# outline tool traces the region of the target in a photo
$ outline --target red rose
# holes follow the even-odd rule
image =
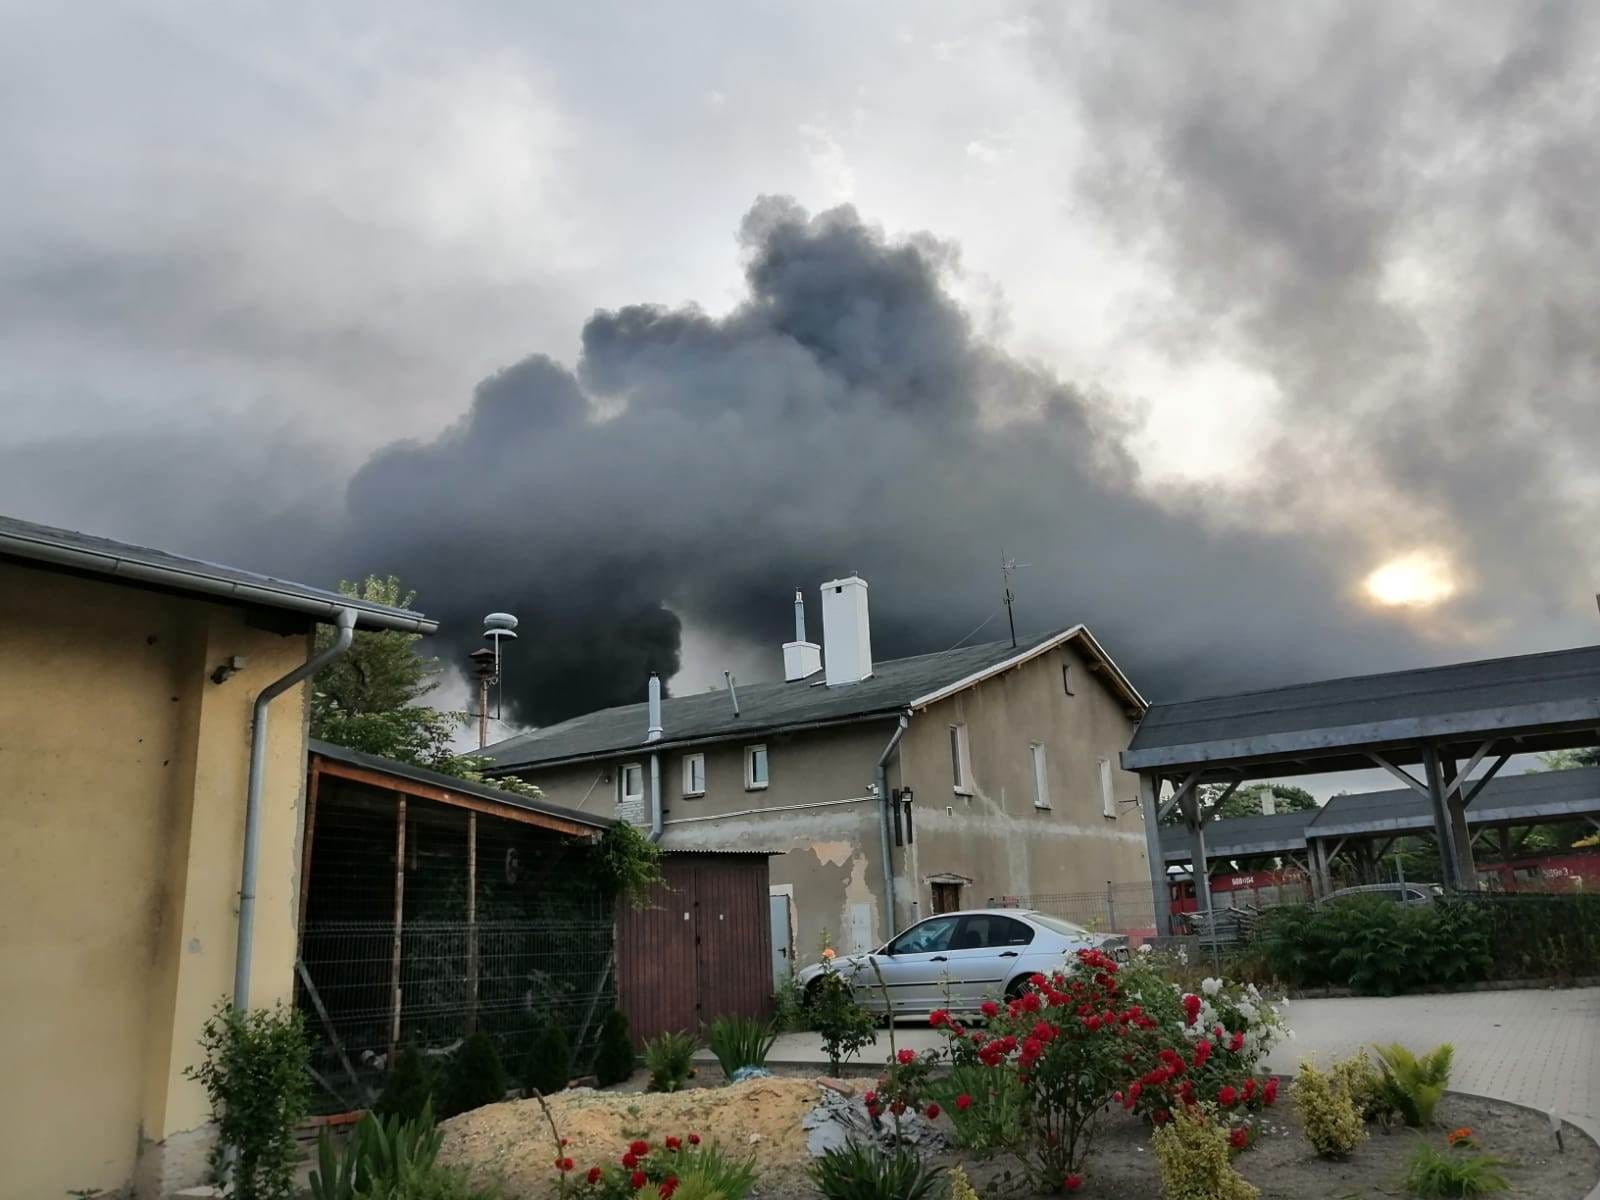
[[[1039,995],[1035,992],[1029,992],[1022,999],[1022,1003],[1021,1007],[1026,1011],[1034,1014],[1040,1010],[1042,1003]]]
[[[1208,1040],[1200,1040],[1194,1048],[1194,1065],[1197,1069],[1203,1067],[1209,1058],[1212,1050],[1212,1043]]]
[[[981,1006],[981,1011],[985,1017],[992,1018],[998,1015],[999,1011],[999,1005],[993,1001],[984,1001]]]
[[[601,1167],[595,1166],[590,1168],[586,1176],[588,1183],[592,1185],[598,1183],[604,1175]]]
[[[1242,1127],[1237,1127],[1232,1129],[1229,1135],[1229,1140],[1232,1146],[1236,1149],[1242,1150],[1247,1147],[1249,1139],[1247,1130]]]
[[[621,1159],[621,1165],[625,1168],[631,1170],[638,1166],[638,1156],[630,1151],[624,1154]]]
[[[1097,1016],[1090,1016],[1084,1019],[1085,1028],[1090,1032],[1097,1032],[1101,1027],[1101,1018]]]
[[[691,1146],[698,1146],[701,1142],[701,1138],[697,1133],[691,1132],[688,1136],[688,1141]]]
[[[1246,1103],[1252,1098],[1255,1093],[1257,1087],[1256,1080],[1252,1077],[1246,1079],[1242,1091],[1242,1098]]]
[[[932,1120],[937,1119],[940,1114],[940,1106],[936,1103],[930,1103],[925,1111],[928,1119]]]
[[[1196,1023],[1202,1004],[1201,998],[1193,993],[1182,996],[1182,1005],[1185,1012],[1186,1025],[1192,1026]]]
[[[1066,1191],[1070,1193],[1079,1191],[1083,1185],[1083,1178],[1077,1174],[1069,1174],[1064,1181],[1064,1187]]]
[[[963,1093],[958,1095],[955,1101],[956,1107],[959,1111],[965,1112],[970,1108],[973,1101],[969,1094]]]
[[[647,1178],[644,1172],[635,1170],[630,1177],[630,1185],[633,1190],[638,1190],[643,1188],[647,1182]]]
[[[677,1189],[679,1184],[679,1179],[675,1176],[670,1176],[659,1185],[658,1191],[663,1200],[668,1200]]]
[[[1119,1090],[1112,1093],[1112,1101],[1119,1104],[1123,1102],[1124,1096],[1123,1091]]]
[[[937,1028],[949,1022],[950,1018],[948,1012],[942,1009],[938,1009],[930,1013],[929,1020],[930,1026]]]
[[[1245,1034],[1241,1031],[1234,1034],[1229,1047],[1230,1051],[1237,1053],[1243,1050],[1245,1042]]]
[[[1263,1089],[1263,1102],[1267,1105],[1271,1105],[1275,1102],[1278,1092],[1279,1085],[1277,1077],[1273,1077],[1268,1079]]]
[[[903,1100],[897,1099],[890,1105],[890,1112],[897,1116],[902,1115],[906,1110],[906,1105]]]
[[[643,1140],[635,1140],[630,1143],[629,1148],[630,1152],[640,1157],[644,1157],[648,1155],[650,1148],[649,1143]]]
[[[1237,1094],[1235,1089],[1230,1085],[1225,1085],[1219,1091],[1217,1095],[1218,1103],[1225,1108],[1230,1107],[1237,1101]]]
[[[676,1151],[681,1148],[682,1142],[678,1137],[669,1135],[665,1140],[665,1147],[669,1150]]]
[[[909,1049],[901,1049],[897,1055],[898,1062],[902,1065],[909,1065],[915,1061],[916,1056],[915,1052]]]
[[[1130,1103],[1137,1101],[1143,1090],[1143,1086],[1140,1082],[1136,1081],[1131,1084],[1127,1090],[1127,1097]]]
[[[870,1090],[865,1093],[863,1098],[866,1105],[870,1106],[876,1103],[878,1098],[876,1091]]]

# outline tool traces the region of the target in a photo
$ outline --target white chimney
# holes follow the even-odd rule
[[[661,699],[661,684],[657,674],[652,672],[649,679],[648,690],[648,725],[646,741],[653,742],[661,739],[663,733]]]
[[[853,575],[823,584],[821,590],[822,595],[825,678],[828,687],[860,681],[872,675],[872,659],[868,605],[868,585],[863,579]]]
[[[1262,790],[1260,799],[1262,815],[1275,815],[1276,809],[1276,799],[1275,794],[1271,786],[1267,785]]]
[[[806,640],[805,618],[803,593],[797,588],[794,601],[795,619],[795,640],[783,645],[785,680],[790,682],[802,680],[816,673],[822,668],[821,646]]]

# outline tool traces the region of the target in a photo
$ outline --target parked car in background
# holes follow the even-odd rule
[[[832,966],[851,986],[860,1004],[882,1014],[891,1003],[896,1016],[924,1014],[940,1008],[975,1011],[984,1000],[1017,994],[1030,976],[1059,969],[1080,949],[1097,948],[1124,962],[1129,954],[1126,937],[1094,933],[1066,920],[1032,910],[986,909],[941,914],[921,920],[872,953],[834,959]],[[800,970],[796,981],[809,996],[827,967],[819,963]]]
[[[1443,894],[1443,890],[1439,885],[1424,883],[1383,883],[1377,884],[1352,886],[1336,890],[1323,897],[1320,903],[1325,904],[1360,897],[1376,897],[1398,903],[1410,905],[1427,904]]]

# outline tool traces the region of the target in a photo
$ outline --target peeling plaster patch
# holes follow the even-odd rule
[[[813,843],[811,847],[812,851],[821,863],[834,866],[841,866],[850,860],[853,852],[852,843],[841,841],[839,842],[823,842]]]

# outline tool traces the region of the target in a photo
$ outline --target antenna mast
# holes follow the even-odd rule
[[[1006,608],[1012,648],[1016,648],[1017,644],[1013,607],[1015,596],[1011,586],[1011,576],[1018,570],[1032,564],[1019,563],[1013,558],[1006,557],[1003,549],[1001,566],[1003,583],[1003,602]]]

